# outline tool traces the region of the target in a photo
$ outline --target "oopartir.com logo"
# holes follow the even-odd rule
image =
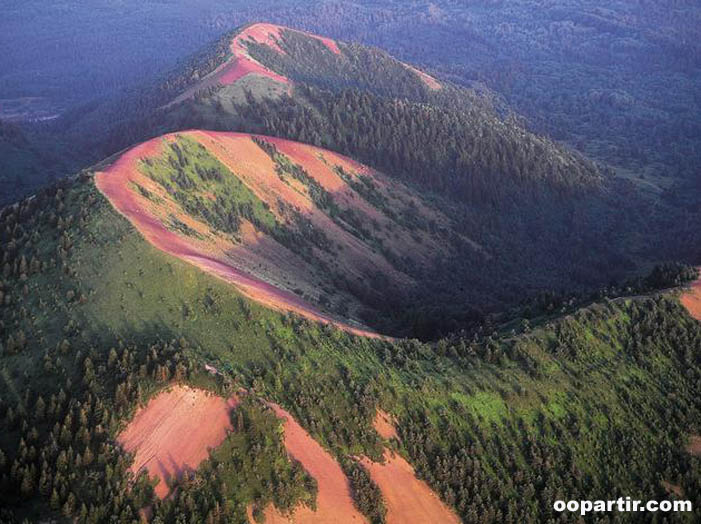
[[[571,500],[567,501],[559,500],[555,501],[553,505],[553,509],[558,512],[562,512],[567,511],[573,513],[578,513],[583,516],[589,513],[605,512],[690,512],[693,510],[691,501],[685,500],[669,500],[657,501],[653,500],[647,501],[635,500],[630,497],[621,497],[615,500]]]

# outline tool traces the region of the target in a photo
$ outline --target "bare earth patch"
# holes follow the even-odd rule
[[[284,515],[271,504],[264,511],[266,524],[284,524],[295,523],[299,524],[358,523],[366,523],[366,519],[354,506],[348,480],[337,461],[298,424],[289,413],[276,404],[268,403],[277,416],[283,419],[284,437],[284,444],[290,456],[301,463],[304,468],[318,483],[317,510],[313,512],[309,507],[303,506],[296,508],[291,515]],[[249,507],[248,514],[250,523],[254,521]]]
[[[680,300],[683,306],[688,310],[690,315],[701,322],[701,279],[700,279],[693,282],[688,290],[682,293]]]
[[[360,462],[366,469],[380,490],[387,509],[387,524],[396,524],[460,523],[459,519],[452,509],[445,505],[424,481],[418,479],[412,466],[402,457],[385,448],[384,455],[384,463],[373,462],[366,457],[361,457]],[[378,409],[372,425],[378,434],[385,439],[398,438],[396,430],[391,415]]]
[[[666,493],[672,494],[680,498],[684,497],[684,492],[680,485],[669,482],[663,479],[661,482],[662,487],[668,492]]]
[[[686,449],[688,453],[694,456],[701,457],[701,435],[691,435]]]
[[[139,409],[134,417],[117,439],[126,451],[136,454],[130,470],[137,475],[142,469],[146,469],[150,477],[157,477],[160,481],[154,490],[159,499],[168,496],[169,490],[166,479],[170,477],[177,477],[186,471],[193,470],[209,455],[209,450],[220,445],[231,428],[230,413],[237,403],[235,397],[228,400],[205,391],[184,386],[175,386],[151,399],[145,407]]]
[[[383,410],[378,409],[375,417],[373,421],[373,426],[377,433],[383,438],[387,440],[395,439],[399,438],[391,416]]]

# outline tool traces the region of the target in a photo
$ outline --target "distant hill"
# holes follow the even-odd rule
[[[12,203],[25,196],[58,174],[59,170],[56,162],[49,159],[44,151],[29,139],[18,125],[0,120],[0,205]]]
[[[252,24],[232,33],[195,56],[157,85],[127,94],[122,98],[66,115],[64,123],[79,143],[87,138],[105,156],[136,141],[165,132],[191,128],[255,131],[257,127],[274,128],[283,115],[294,128],[274,129],[273,135],[295,135],[300,141],[329,146],[341,152],[389,155],[389,161],[403,160],[398,169],[406,170],[407,165],[425,170],[430,160],[437,181],[424,179],[438,190],[452,191],[456,184],[468,185],[464,178],[471,175],[470,185],[482,188],[513,183],[509,180],[498,183],[483,178],[496,176],[522,180],[547,178],[560,185],[576,187],[601,183],[601,174],[587,159],[546,139],[529,133],[513,119],[504,118],[488,99],[472,91],[440,83],[424,73],[397,60],[381,50],[336,42],[319,36],[270,24]],[[433,158],[396,158],[400,151],[412,147],[419,154],[431,147]],[[347,144],[349,134],[377,139],[360,150],[360,144]],[[308,129],[299,129],[299,117],[316,118]],[[387,135],[390,129],[397,134],[392,143]],[[282,114],[274,104],[280,104],[287,110]],[[422,127],[417,129],[416,120],[421,120]],[[414,131],[425,136],[409,136]],[[413,137],[419,144],[407,143]],[[455,179],[449,184],[444,179],[448,177]],[[372,118],[362,112],[372,111]]]

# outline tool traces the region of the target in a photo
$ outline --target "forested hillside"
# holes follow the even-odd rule
[[[445,523],[578,523],[591,518],[552,509],[555,500],[690,500],[694,511],[649,515],[612,512],[593,516],[597,522],[697,522],[701,503],[701,304],[699,212],[701,12],[692,0],[663,4],[562,0],[399,2],[395,0],[133,2],[10,2],[0,18],[0,389],[0,522],[253,523],[319,520],[399,524],[427,517]]]
[[[553,498],[608,498],[611,493],[660,500],[673,496],[664,487],[672,485],[698,506],[700,460],[685,451],[690,437],[701,430],[701,326],[684,311],[673,292],[598,302],[564,317],[519,327],[522,333],[496,332],[467,339],[458,336],[433,343],[363,339],[259,307],[234,293],[229,285],[150,247],[96,190],[88,174],[3,211],[2,351],[0,365],[3,431],[0,435],[3,520],[56,517],[93,523],[118,514],[123,521],[136,521],[138,509],[152,501],[152,489],[143,477],[129,489],[128,458],[115,443],[116,434],[139,402],[170,383],[185,383],[229,393],[245,387],[252,398],[234,411],[234,432],[208,463],[178,483],[177,496],[152,504],[154,518],[245,522],[245,506],[272,501],[283,509],[314,496],[315,486],[283,458],[275,418],[256,399],[274,400],[282,405],[350,471],[357,454],[377,457],[381,441],[370,425],[378,406],[395,416],[399,438],[391,444],[466,522],[540,522],[553,518]],[[379,523],[385,518],[363,503],[378,495],[376,486],[354,473],[353,487],[358,507]],[[674,282],[664,270],[647,284]],[[224,374],[214,378],[203,372],[205,362]],[[677,514],[668,518],[691,522],[694,515]]]

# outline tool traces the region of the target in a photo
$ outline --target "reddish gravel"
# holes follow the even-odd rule
[[[373,421],[373,426],[377,433],[383,438],[387,440],[398,439],[398,435],[391,416],[384,411],[378,409],[375,417]]]
[[[126,451],[136,454],[130,470],[137,475],[142,469],[146,469],[150,477],[156,477],[160,480],[155,489],[156,495],[162,499],[169,493],[166,478],[180,475],[186,471],[195,469],[209,454],[209,450],[218,446],[224,439],[231,428],[230,419],[230,412],[238,403],[234,397],[228,400],[205,391],[184,386],[175,386],[151,399],[146,406],[138,410],[134,417],[117,439]]]

